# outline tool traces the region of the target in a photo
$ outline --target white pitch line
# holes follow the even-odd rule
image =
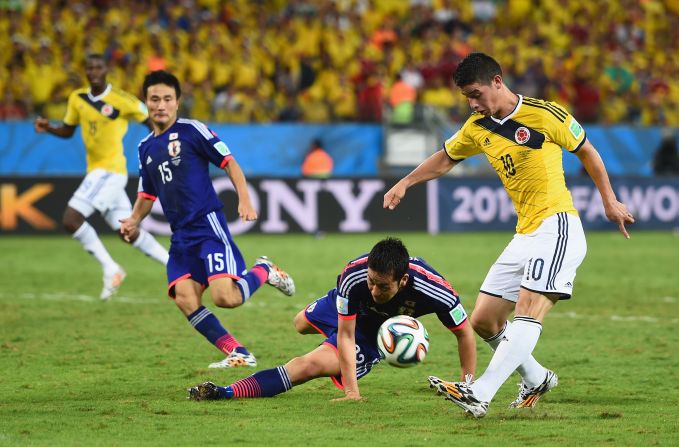
[[[586,315],[571,311],[567,312],[550,312],[547,317],[589,320],[606,320],[625,323],[634,322],[639,322],[655,324],[679,324],[679,318],[665,319],[650,316],[634,315],[623,316],[617,315]],[[11,294],[0,292],[0,300],[9,299],[15,299],[53,301],[102,302],[100,298],[94,296],[79,294],[71,294],[62,292],[48,293],[41,293],[23,292],[16,294]],[[165,304],[169,299],[165,296],[143,298],[139,296],[135,297],[114,295],[109,301],[128,304],[147,305],[154,305]],[[257,301],[249,305],[256,304],[257,307],[269,307],[269,303],[262,301]]]
[[[675,318],[666,320],[657,317],[632,315],[628,316],[612,315],[608,316],[596,315],[582,315],[571,311],[562,313],[552,312],[547,315],[548,318],[551,317],[575,319],[598,320],[607,320],[617,322],[640,322],[657,324],[658,323],[666,323],[675,324],[679,323],[679,318]]]
[[[69,301],[92,302],[101,302],[102,300],[98,297],[80,294],[72,294],[60,292],[52,293],[39,293],[24,292],[16,294],[0,293],[0,299],[17,299],[31,300],[54,301]],[[152,304],[152,305],[164,303],[166,301],[162,297],[158,298],[147,298],[123,296],[115,295],[107,301],[118,302],[129,304]]]

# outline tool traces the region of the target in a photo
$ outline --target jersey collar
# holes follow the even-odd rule
[[[92,102],[95,102],[99,101],[108,94],[111,90],[113,86],[109,83],[106,87],[104,91],[96,97],[92,95],[91,91],[91,87],[88,91],[88,96]]]
[[[499,124],[503,124],[514,116],[517,112],[522,104],[522,99],[523,99],[522,95],[518,94],[518,99],[519,97],[517,104],[511,113],[502,119],[501,120],[491,116],[490,117],[493,121]]]

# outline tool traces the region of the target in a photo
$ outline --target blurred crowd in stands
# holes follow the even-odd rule
[[[109,82],[139,96],[143,76],[151,70],[168,69],[183,80],[183,113],[204,121],[237,123],[287,121],[314,122],[346,121],[410,123],[421,107],[433,108],[453,121],[465,120],[470,108],[451,82],[457,63],[473,50],[492,54],[504,68],[506,81],[516,93],[558,101],[584,123],[660,125],[679,126],[679,1],[675,0],[268,0],[2,0],[0,6],[0,93],[0,120],[23,119],[40,114],[56,121],[63,118],[69,92],[85,84],[83,64],[86,53],[103,53],[110,64]]]

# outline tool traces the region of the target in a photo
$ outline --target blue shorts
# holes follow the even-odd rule
[[[338,320],[336,304],[336,289],[332,289],[326,296],[318,299],[306,307],[304,315],[308,323],[327,338],[323,343],[329,345],[337,352],[337,338]],[[375,337],[365,337],[357,324],[355,333],[356,351],[356,368],[357,380],[369,373],[373,366],[379,362],[381,358],[377,349],[377,341]],[[341,375],[331,377],[332,382],[340,389],[343,389],[342,379]]]
[[[168,288],[169,297],[175,297],[174,286],[178,281],[189,278],[201,284],[206,288],[211,280],[221,277],[230,277],[237,280],[247,272],[245,261],[237,246],[233,241],[227,226],[226,220],[222,212],[213,212],[198,219],[187,228],[182,228],[173,233],[167,266]]]

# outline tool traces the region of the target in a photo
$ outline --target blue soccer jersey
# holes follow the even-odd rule
[[[411,256],[408,269],[409,281],[388,303],[379,304],[374,301],[367,285],[368,255],[366,254],[350,262],[338,277],[336,289],[337,293],[336,300],[338,317],[345,319],[357,318],[357,327],[370,339],[375,339],[378,329],[385,320],[396,315],[408,315],[414,317],[434,313],[443,324],[451,330],[460,329],[467,320],[467,315],[455,290],[444,278],[422,259]]]
[[[209,162],[223,169],[232,157],[228,146],[223,142],[200,121],[179,118],[169,129],[159,135],[151,134],[139,143],[139,151],[140,175],[138,193],[142,196],[152,200],[159,199],[166,217],[173,232],[189,226],[198,219],[214,211],[219,211],[223,206],[214,189],[209,173]]]
[[[355,341],[356,345],[356,376],[358,380],[368,374],[374,365],[380,361],[380,356],[377,346],[377,332],[382,323],[391,317],[398,315],[408,315],[414,317],[435,313],[443,324],[451,330],[457,330],[466,325],[467,316],[456,291],[440,274],[420,258],[410,258],[408,271],[409,279],[405,286],[386,304],[377,304],[373,299],[367,284],[368,255],[366,254],[350,262],[338,277],[336,288],[330,290],[328,294],[307,306],[304,315],[308,323],[327,338],[324,343],[337,349],[338,318],[347,319],[356,319]],[[341,374],[330,378],[338,388],[343,389]]]

